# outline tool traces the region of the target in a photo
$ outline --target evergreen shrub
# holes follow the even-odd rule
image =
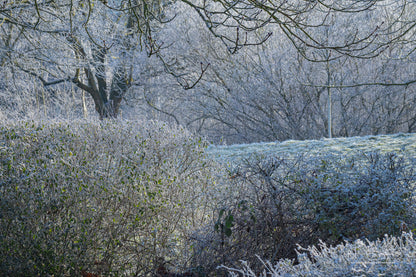
[[[0,276],[77,276],[88,274],[123,276],[154,276],[160,272],[181,272],[188,268],[191,250],[187,241],[190,231],[207,223],[210,197],[207,191],[214,181],[212,171],[219,171],[204,157],[206,143],[179,127],[170,127],[158,122],[137,123],[108,121],[96,123],[88,121],[68,122],[45,122],[24,121],[4,124],[0,127]]]

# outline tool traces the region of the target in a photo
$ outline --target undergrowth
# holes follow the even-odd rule
[[[415,228],[415,160],[404,153],[356,153],[345,157],[322,153],[318,155],[300,155],[295,159],[282,156],[254,156],[228,167],[211,160],[205,153],[207,143],[180,127],[167,126],[159,122],[142,122],[111,121],[97,122],[84,121],[52,122],[21,121],[3,123],[0,127],[0,275],[9,276],[101,276],[219,276],[230,274],[257,276],[262,272],[268,276],[319,276],[359,272],[369,263],[359,257],[374,257],[371,276],[392,272],[397,269],[404,276],[415,267],[403,257],[400,267],[386,266],[381,259],[403,254],[414,258],[414,241],[411,233],[401,234]],[[395,251],[393,256],[384,256],[388,248]]]

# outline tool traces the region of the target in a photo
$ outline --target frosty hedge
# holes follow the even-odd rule
[[[228,275],[226,268],[239,270],[240,260],[245,260],[253,272],[260,272],[266,264],[261,260],[271,260],[290,272],[299,272],[287,259],[295,259],[304,264],[295,251],[298,244],[306,247],[326,242],[334,246],[341,260],[351,256],[351,245],[343,242],[357,239],[375,241],[387,234],[399,237],[394,249],[414,255],[414,249],[407,246],[414,241],[409,232],[406,238],[400,238],[403,228],[410,230],[416,227],[414,216],[415,160],[404,153],[356,153],[345,158],[324,153],[312,156],[300,155],[295,159],[280,156],[252,157],[230,167],[218,164],[206,157],[206,143],[179,127],[170,127],[158,122],[133,123],[129,122],[103,122],[75,121],[71,122],[22,122],[1,124],[0,132],[0,276],[77,276],[90,273],[106,276],[193,276]],[[317,248],[306,248],[310,255],[316,255],[301,272],[313,277],[314,263],[319,257]],[[375,255],[382,255],[384,248],[369,243],[360,245]],[[328,272],[335,272],[338,265],[328,263]],[[321,246],[322,251],[336,251]]]
[[[213,234],[202,233],[198,239],[200,250],[205,249],[205,255],[200,259],[212,261],[216,264],[238,267],[240,259],[249,262],[252,269],[257,272],[264,266],[259,259],[254,259],[256,254],[265,260],[276,261],[282,258],[297,259],[296,250],[297,245],[307,246],[318,244],[322,241],[331,245],[336,245],[346,240],[364,239],[375,240],[381,238],[386,234],[398,236],[405,230],[412,230],[416,227],[415,208],[416,163],[414,158],[405,152],[389,153],[371,153],[355,152],[344,156],[329,154],[323,152],[315,155],[300,153],[297,157],[252,155],[229,168],[231,188],[238,188],[231,192],[233,196],[218,210],[214,226],[217,232]]]
[[[189,245],[184,243],[190,230],[206,223],[207,190],[213,183],[210,164],[204,158],[204,143],[181,128],[170,128],[160,123],[151,122],[144,125],[128,123],[93,123],[89,122],[49,123],[22,122],[1,127],[0,240],[0,275],[19,276],[79,276],[83,272],[117,275],[136,276],[153,275],[169,262],[178,271],[187,266],[190,253]]]

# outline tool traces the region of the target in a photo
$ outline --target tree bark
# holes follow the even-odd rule
[[[106,74],[106,68],[105,64],[107,53],[105,46],[94,45],[92,49],[92,55],[93,63],[89,63],[87,57],[86,52],[78,39],[73,36],[69,36],[68,40],[72,43],[76,58],[86,63],[82,68],[77,69],[74,77],[72,80],[79,88],[90,94],[94,101],[95,109],[99,115],[100,119],[109,118],[115,118],[118,116],[121,102],[126,91],[130,88],[131,70],[120,64],[116,69],[111,84],[110,92],[108,89],[108,82]],[[81,80],[80,72],[83,72],[85,76],[85,83]]]

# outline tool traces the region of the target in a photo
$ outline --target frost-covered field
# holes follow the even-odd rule
[[[393,152],[397,153],[404,152],[408,155],[412,156],[416,156],[416,134],[404,134],[371,136],[343,138],[299,141],[291,140],[280,142],[257,143],[247,144],[241,144],[226,146],[217,146],[211,145],[208,149],[208,154],[218,161],[227,162],[236,162],[254,155],[266,156],[273,155],[288,158],[300,155],[316,155],[321,154],[346,155],[359,152],[363,153],[374,152],[379,152],[384,153]]]

